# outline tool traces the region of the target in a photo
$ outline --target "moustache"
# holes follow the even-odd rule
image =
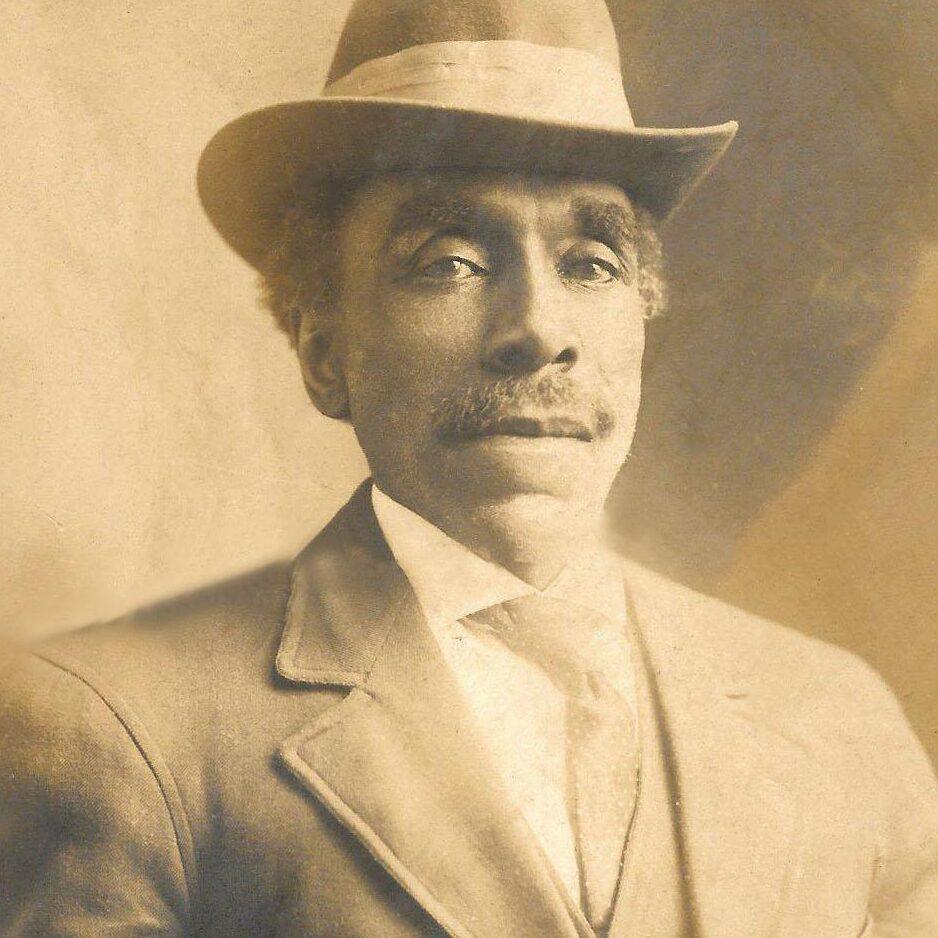
[[[588,392],[566,374],[546,374],[538,378],[530,376],[507,376],[485,386],[467,388],[440,397],[431,408],[431,419],[436,436],[445,441],[455,442],[499,434],[522,436],[547,436],[566,437],[590,441],[607,437],[615,427],[615,412],[606,395],[598,391]]]

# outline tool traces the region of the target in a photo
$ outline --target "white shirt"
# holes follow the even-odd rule
[[[487,561],[373,486],[372,502],[380,528],[396,560],[407,577],[424,614],[475,720],[503,783],[573,898],[580,895],[574,834],[569,821],[566,798],[565,697],[539,668],[516,654],[491,634],[467,628],[460,619],[493,605],[538,591],[498,564]],[[626,613],[621,567],[609,553],[597,547],[563,570],[543,594],[586,606],[604,615],[609,627],[597,632],[587,655],[635,711],[631,662],[625,629]]]

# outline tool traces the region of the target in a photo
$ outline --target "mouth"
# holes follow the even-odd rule
[[[584,442],[593,442],[594,435],[590,428],[581,421],[564,417],[509,416],[488,422],[462,439],[475,440],[494,437],[524,438],[533,439],[569,439]]]

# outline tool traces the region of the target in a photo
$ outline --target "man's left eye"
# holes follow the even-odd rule
[[[561,274],[565,279],[589,285],[603,285],[621,281],[623,277],[623,272],[621,267],[618,263],[603,257],[591,256],[567,259],[560,265],[559,270]]]

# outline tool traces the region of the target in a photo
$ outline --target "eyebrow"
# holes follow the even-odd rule
[[[436,192],[421,192],[404,202],[396,211],[387,238],[388,242],[405,235],[427,227],[472,231],[491,225],[492,219],[484,207],[473,201]]]
[[[634,211],[629,207],[616,202],[587,198],[577,198],[573,204],[573,211],[582,235],[622,250],[634,247],[638,237],[638,222]]]

